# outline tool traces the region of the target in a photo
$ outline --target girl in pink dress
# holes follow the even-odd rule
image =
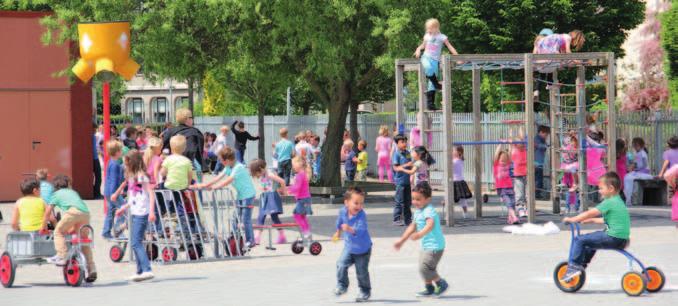
[[[390,155],[393,143],[392,139],[389,137],[389,133],[387,125],[382,125],[379,131],[379,135],[376,140],[375,151],[377,154],[377,159],[379,180],[384,183],[384,177],[386,172],[389,182],[393,182],[393,174],[390,163]]]

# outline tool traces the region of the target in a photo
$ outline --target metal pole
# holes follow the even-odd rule
[[[560,194],[557,189],[558,171],[560,167],[560,156],[558,152],[560,145],[559,134],[561,124],[560,117],[556,112],[561,112],[560,101],[560,86],[551,86],[549,90],[550,96],[550,103],[549,107],[551,122],[550,147],[551,175],[551,192],[552,210],[553,214],[560,214]],[[553,71],[553,82],[554,84],[558,83],[558,71]]]
[[[106,148],[106,145],[110,139],[110,86],[109,82],[104,82],[102,87],[103,103],[103,114],[104,136],[104,148]],[[104,156],[103,177],[106,178],[106,171],[109,160],[108,151],[104,149]],[[104,199],[104,211],[107,212],[107,204]]]
[[[474,141],[482,141],[481,116],[481,93],[480,95],[481,69],[473,69],[472,74],[473,79],[472,84],[473,117],[474,137]],[[483,169],[482,164],[482,147],[478,145],[474,145],[474,163],[475,173],[474,190],[475,200],[474,202],[475,218],[482,218],[482,206],[481,187]]]

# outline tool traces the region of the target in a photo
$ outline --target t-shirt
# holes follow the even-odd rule
[[[606,199],[600,204],[596,206],[596,209],[600,211],[607,226],[607,234],[612,237],[623,239],[629,239],[630,235],[630,216],[627,208],[619,195],[614,196]]]
[[[127,180],[128,195],[127,202],[130,206],[130,213],[135,216],[144,216],[150,214],[150,197],[145,188],[149,185],[149,180],[147,176],[143,175],[139,175],[133,178]]]
[[[193,164],[189,159],[182,155],[172,154],[164,159],[162,163],[162,168],[167,169],[166,179],[164,183],[164,187],[168,189],[177,191],[180,190],[187,189],[189,185],[189,181],[188,174],[192,170]]]
[[[368,153],[364,150],[359,153],[357,157],[359,160],[358,164],[357,165],[357,171],[364,171],[367,169],[368,165]]]
[[[664,161],[669,161],[669,163],[667,169],[671,168],[674,165],[678,165],[678,149],[669,149],[664,152],[662,156]]]
[[[353,160],[353,159],[356,155],[355,151],[351,150],[347,153],[345,163],[345,170],[348,171],[356,170],[356,164]]]
[[[635,171],[648,174],[650,173],[648,161],[648,156],[646,151],[642,149],[639,151],[635,153],[634,159],[636,166]]]
[[[463,171],[464,165],[464,161],[460,159],[456,158],[454,159],[453,160],[453,181],[463,181],[465,180]]]
[[[413,219],[415,223],[417,231],[421,231],[426,225],[426,220],[431,218],[434,222],[433,229],[421,239],[421,245],[423,250],[430,251],[437,251],[444,250],[445,246],[445,239],[442,233],[439,216],[432,204],[428,204],[427,206],[421,209],[415,209]]]
[[[19,210],[19,223],[21,231],[37,231],[41,229],[45,210],[45,202],[41,198],[33,196],[24,196],[18,200],[16,204]]]
[[[510,174],[510,163],[503,164],[498,160],[493,163],[493,173],[495,184],[495,188],[511,188],[513,187]]]
[[[252,178],[246,166],[240,163],[236,163],[236,165],[230,170],[230,174],[229,176],[233,178],[232,186],[236,189],[237,193],[237,200],[243,200],[255,197],[256,195],[256,190],[253,183]],[[224,172],[228,173],[228,169],[224,169]]]
[[[295,152],[297,156],[305,156],[306,160],[310,163],[312,161],[313,155],[313,151],[314,149],[312,145],[307,142],[302,140],[295,146]]]
[[[341,207],[336,223],[336,229],[340,230],[342,225],[346,224],[354,229],[354,233],[343,232],[343,238],[345,242],[345,249],[349,251],[352,254],[358,255],[367,253],[371,249],[372,245],[371,237],[370,237],[366,215],[363,209],[354,216],[349,216],[346,207]]]
[[[388,137],[380,136],[376,138],[376,146],[378,153],[379,156],[385,155],[389,155],[392,145],[392,139]]]
[[[547,36],[540,40],[537,45],[537,54],[552,54],[565,53],[566,42],[571,40],[571,36],[568,34],[553,34],[548,36]]]
[[[433,34],[426,33],[423,38],[425,42],[425,48],[424,55],[429,57],[435,60],[439,60],[444,43],[448,40],[447,36],[441,33]]]
[[[161,165],[162,161],[163,160],[161,156],[155,155],[154,154],[151,159],[147,168],[147,172],[149,179],[149,183],[153,185],[157,184],[157,177],[154,176],[154,170],[156,166],[157,165]]]
[[[411,153],[407,150],[396,150],[393,155],[392,160],[392,165],[395,166],[403,165],[411,161]],[[410,185],[410,175],[404,172],[400,171],[395,171],[394,176],[394,180],[397,185],[406,186]]]
[[[423,181],[428,181],[428,166],[426,163],[421,160],[418,160],[414,162],[413,166],[417,169],[415,173],[414,181],[415,185]]]
[[[41,181],[40,182],[40,196],[44,202],[48,202],[50,199],[52,195],[54,190],[53,185],[49,182],[45,180]]]
[[[291,160],[292,156],[292,153],[294,149],[294,143],[287,139],[281,139],[275,146],[274,153],[279,164],[280,163],[284,161]]]
[[[65,211],[69,210],[71,208],[75,208],[84,213],[89,213],[89,209],[83,200],[82,200],[77,192],[69,188],[63,188],[65,189],[60,189],[53,193],[52,197],[48,202],[48,204],[58,207],[60,210]]]
[[[123,169],[122,165],[115,160],[111,160],[108,164],[105,177],[104,186],[104,196],[108,197],[112,196],[122,183],[124,179]]]
[[[513,163],[513,173],[515,177],[526,176],[527,174],[527,149],[523,146],[522,148],[514,147],[511,154],[511,158]]]

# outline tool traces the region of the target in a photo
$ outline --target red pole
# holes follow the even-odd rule
[[[103,115],[104,137],[104,163],[103,167],[104,179],[105,177],[106,171],[109,160],[109,157],[106,148],[107,144],[110,139],[110,103],[110,86],[109,82],[104,82],[103,85],[102,96],[103,94]],[[107,210],[107,204],[105,199],[104,202],[104,212],[108,211]]]

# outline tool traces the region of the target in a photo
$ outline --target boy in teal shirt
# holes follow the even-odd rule
[[[432,191],[428,182],[422,181],[415,186],[412,191],[412,204],[416,207],[413,220],[414,222],[409,225],[402,236],[394,245],[395,249],[399,250],[408,239],[415,240],[421,240],[421,248],[419,264],[419,271],[425,283],[425,290],[416,294],[419,297],[439,296],[447,290],[449,286],[447,282],[437,274],[437,266],[441,259],[445,248],[445,239],[442,232],[440,224],[440,219],[435,209],[431,203]]]
[[[571,251],[572,257],[566,273],[561,280],[566,282],[581,274],[593,258],[597,249],[623,249],[627,244],[630,234],[630,216],[626,206],[619,195],[621,187],[621,181],[616,172],[611,171],[602,176],[599,181],[599,193],[603,196],[604,200],[602,203],[591,209],[574,217],[567,217],[562,220],[566,223],[593,223],[606,224],[608,228],[604,231],[599,231],[579,236],[574,240]]]

